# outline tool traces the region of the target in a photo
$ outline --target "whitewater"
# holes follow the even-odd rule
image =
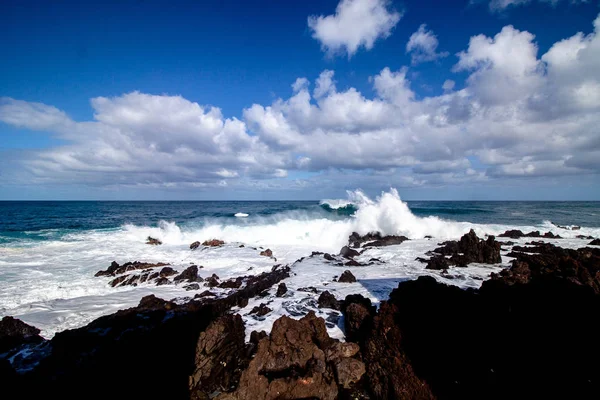
[[[285,314],[297,318],[311,310],[327,319],[331,336],[343,338],[337,311],[317,309],[318,294],[296,290],[305,287],[314,287],[318,292],[329,290],[339,299],[353,293],[365,295],[376,304],[385,299],[400,281],[430,274],[441,281],[461,287],[479,287],[489,274],[507,266],[511,259],[503,253],[502,265],[471,265],[467,268],[453,269],[450,276],[443,276],[437,271],[424,270],[425,265],[416,260],[444,240],[457,239],[473,228],[479,237],[499,234],[509,229],[550,232],[561,235],[564,239],[547,241],[565,247],[584,247],[590,240],[578,239],[578,235],[600,237],[600,226],[596,223],[599,206],[594,204],[577,212],[577,218],[553,204],[546,205],[548,217],[535,223],[519,224],[529,213],[526,206],[505,204],[485,206],[498,211],[500,223],[480,222],[496,218],[485,216],[482,206],[446,205],[445,217],[433,215],[416,215],[394,188],[375,198],[370,198],[360,191],[348,192],[348,199],[321,200],[317,207],[261,203],[261,210],[275,210],[271,212],[258,212],[255,205],[236,204],[222,212],[196,216],[198,207],[209,207],[203,203],[176,205],[195,218],[179,217],[180,223],[167,219],[144,223],[124,223],[117,226],[87,229],[85,224],[60,225],[69,229],[47,228],[28,231],[7,230],[0,234],[0,316],[12,315],[41,329],[43,336],[49,338],[59,331],[80,327],[103,315],[137,305],[142,297],[151,294],[167,299],[189,300],[196,293],[187,291],[180,285],[154,286],[150,284],[113,288],[108,285],[109,278],[93,277],[97,271],[106,269],[113,260],[121,264],[130,261],[163,262],[180,271],[193,264],[201,266],[200,275],[204,277],[217,274],[221,280],[270,271],[276,263],[292,266],[291,277],[284,281],[289,289],[287,297],[277,298],[272,287],[269,297],[251,300],[246,308],[234,310],[244,317],[248,334],[253,330],[269,330],[273,321]],[[376,231],[386,235],[404,235],[411,240],[395,246],[369,249],[355,259],[365,263],[374,258],[382,261],[365,267],[337,267],[317,256],[309,257],[314,252],[338,253],[352,232],[363,234]],[[225,246],[190,251],[191,242],[218,239],[225,241]],[[249,310],[265,301],[273,311],[263,317],[248,315]],[[350,269],[359,281],[351,284],[334,282],[345,269]],[[153,246],[145,244],[147,237],[159,238],[163,245]],[[551,222],[562,215],[562,225],[577,230],[561,228]],[[260,251],[268,248],[273,251],[273,258],[261,256]],[[211,289],[219,295],[225,295],[226,289]],[[109,210],[126,205],[107,205]],[[522,244],[532,239],[512,240]],[[593,221],[588,225],[580,223],[587,220]]]

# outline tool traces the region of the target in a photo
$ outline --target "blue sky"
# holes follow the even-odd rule
[[[600,199],[600,133],[597,128],[600,117],[600,39],[595,37],[600,9],[597,1],[548,0],[436,1],[335,0],[307,1],[168,1],[60,2],[9,0],[0,6],[0,199],[311,199],[343,196],[346,189],[361,188],[373,194],[393,186],[407,199]]]

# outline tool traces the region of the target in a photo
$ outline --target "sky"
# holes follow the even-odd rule
[[[351,0],[87,1],[3,0],[0,4],[0,200],[254,200],[346,198],[346,190],[361,189],[372,196],[394,186],[406,200],[600,200],[600,1],[594,0]]]

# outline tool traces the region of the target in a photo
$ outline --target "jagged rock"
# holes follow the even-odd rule
[[[589,245],[598,246],[600,246],[600,239],[595,239],[589,243]]]
[[[198,279],[198,268],[196,265],[192,265],[184,270],[181,274],[177,275],[173,280],[175,281],[173,282],[179,282],[185,280],[189,282],[196,282]]]
[[[262,256],[271,257],[273,256],[272,250],[268,249],[265,250],[260,252],[261,257]]]
[[[442,247],[437,248],[428,254],[432,256],[428,262],[426,269],[447,269],[450,265],[454,265],[464,267],[471,263],[480,263],[493,264],[502,262],[500,252],[502,243],[495,241],[494,236],[489,236],[487,240],[479,239],[471,228],[470,232],[462,236],[459,241],[450,241],[442,243]]]
[[[171,283],[171,282],[168,278],[164,277],[159,277],[155,282],[157,286],[167,285]]]
[[[556,235],[551,232],[547,232],[542,235],[539,231],[533,231],[526,234],[519,230],[508,230],[498,236],[500,237],[507,237],[512,239],[516,239],[524,237],[541,238],[539,237],[559,239],[562,237],[560,235]]]
[[[317,288],[310,286],[312,287],[306,287],[298,288],[297,291],[304,292],[308,292],[318,294],[319,292]]]
[[[20,320],[9,316],[4,316],[0,322],[0,354],[7,352],[12,349],[19,347],[25,344],[39,343],[45,340],[39,336],[40,330],[37,328],[27,324]]]
[[[352,249],[347,246],[344,246],[340,251],[339,255],[346,258],[352,258],[359,255],[361,254],[357,251]]]
[[[239,278],[232,278],[223,282],[218,286],[221,288],[233,288],[238,289],[236,288],[242,287],[241,286],[243,282],[243,278],[241,277],[237,277]]]
[[[186,291],[196,290],[199,290],[200,288],[200,287],[198,283],[191,283],[193,284],[189,284],[182,287],[186,289]]]
[[[318,299],[318,307],[321,308],[328,308],[336,310],[340,310],[340,305],[339,301],[335,298],[335,296],[328,291],[323,291],[320,295]]]
[[[194,250],[198,248],[199,246],[200,248],[201,243],[198,241],[196,241],[191,244],[190,244],[189,248],[192,250]]]
[[[160,239],[153,238],[149,236],[147,238],[146,244],[153,245],[162,245],[162,241],[158,240]]]
[[[147,263],[135,261],[126,263],[120,266],[119,264],[114,261],[110,265],[106,270],[102,271],[98,271],[95,275],[96,277],[105,276],[114,276],[122,274],[129,271],[138,270],[143,270],[152,268],[161,267],[170,265],[166,263]]]
[[[381,233],[377,232],[368,233],[362,236],[356,232],[354,232],[349,236],[348,243],[353,245],[354,248],[360,247],[361,244],[366,242],[380,240],[382,239]]]
[[[170,267],[165,267],[161,269],[159,273],[159,276],[163,278],[171,276],[177,274],[177,271]]]
[[[323,259],[330,261],[334,261],[335,259],[332,255],[328,253],[324,253],[323,257],[325,258]]]
[[[210,395],[216,391],[226,392],[236,385],[241,374],[240,367],[244,367],[247,363],[245,356],[245,330],[243,320],[239,314],[222,316],[210,324],[205,331],[201,333],[197,343],[193,374],[189,378],[190,399],[208,399]]]
[[[298,321],[285,316],[275,321],[270,336],[258,342],[258,351],[246,370],[242,374],[237,391],[219,396],[218,400],[249,399],[317,399],[332,400],[339,397],[338,384],[342,387],[360,379],[360,371],[364,366],[360,361],[352,362],[339,351],[330,351],[338,342],[328,337],[324,320],[315,316],[313,311]],[[341,380],[336,375],[336,371],[341,372]],[[334,357],[328,358],[328,353]]]
[[[288,289],[287,288],[286,284],[282,282],[282,283],[279,284],[278,289],[277,287],[276,297],[282,297],[286,294]]]
[[[369,330],[372,323],[373,316],[375,315],[376,309],[372,304],[370,300],[361,295],[356,294],[347,296],[341,305],[341,310],[344,315],[344,324],[347,340],[357,342],[361,342],[364,337],[365,333]]]
[[[203,246],[212,247],[218,247],[224,245],[225,243],[224,241],[216,239],[211,239],[213,240],[207,240],[202,243]]]
[[[348,270],[345,270],[341,275],[338,280],[338,282],[343,283],[352,283],[356,282],[356,279],[354,275]]]
[[[211,277],[207,278],[206,277],[206,281],[205,286],[212,287],[210,288],[215,287],[219,285],[218,279],[220,278],[215,274],[214,273]]]
[[[250,337],[250,343],[255,344],[253,345],[258,345],[259,342],[266,337],[268,337],[268,335],[264,330],[262,331],[252,331]]]
[[[364,248],[373,247],[381,247],[394,245],[398,245],[404,242],[405,241],[410,240],[406,237],[404,236],[400,236],[390,235],[389,236],[385,236],[380,239],[374,241],[366,244],[363,246]]]
[[[255,306],[249,313],[249,314],[253,314],[259,316],[263,316],[271,312],[273,310],[265,305],[267,304],[262,303],[258,306]]]

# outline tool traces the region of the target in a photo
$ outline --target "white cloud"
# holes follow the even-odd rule
[[[20,161],[35,182],[80,182],[102,186],[173,187],[215,189],[225,182],[228,188],[247,188],[251,190],[302,190],[320,187],[395,186],[420,187],[442,185],[463,185],[499,179],[545,179],[576,174],[598,177],[600,146],[600,98],[600,56],[600,17],[595,20],[593,33],[579,33],[556,43],[540,57],[534,34],[506,26],[493,37],[474,35],[459,56],[454,70],[469,73],[463,89],[457,90],[453,80],[443,83],[444,94],[421,98],[412,91],[408,67],[393,69],[386,67],[370,79],[375,95],[371,98],[352,87],[343,90],[336,87],[333,70],[325,70],[315,80],[314,91],[309,89],[309,79],[299,77],[292,86],[290,97],[278,99],[269,104],[255,104],[242,111],[243,119],[225,118],[219,108],[201,105],[178,96],[157,96],[135,92],[112,98],[93,98],[94,120],[77,123],[55,107],[5,98],[0,103],[0,120],[16,126],[53,132],[66,140],[68,144],[31,153]],[[300,180],[291,178],[297,170],[320,173],[317,177]]]
[[[337,7],[334,15],[322,16],[309,16],[308,25],[312,32],[312,36],[320,42],[323,50],[332,55],[345,52],[350,57],[356,53],[361,46],[368,50],[372,49],[376,40],[387,38],[402,16],[402,14],[391,9],[389,0],[341,0]]]
[[[438,60],[437,59],[446,57],[450,54],[447,52],[437,52],[438,42],[437,36],[431,30],[427,30],[426,24],[422,24],[417,31],[411,35],[406,46],[406,52],[411,54],[412,65],[415,65],[419,63]]]

